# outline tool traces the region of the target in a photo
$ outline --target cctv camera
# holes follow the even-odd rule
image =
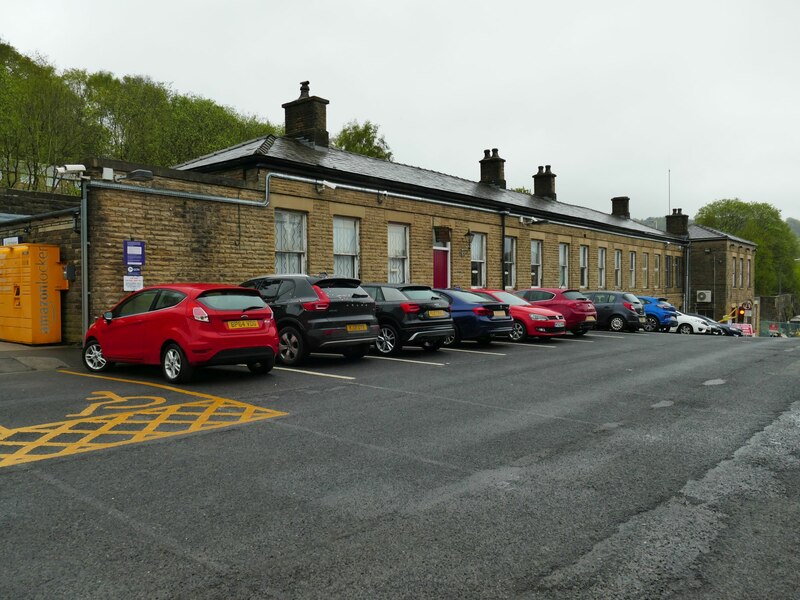
[[[328,188],[335,190],[337,187],[337,185],[333,183],[326,180],[322,180],[322,185]]]
[[[71,173],[80,173],[86,170],[85,166],[81,164],[67,164],[62,166],[56,167],[56,172],[60,174]]]

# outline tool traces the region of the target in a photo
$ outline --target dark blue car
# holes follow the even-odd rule
[[[658,298],[640,295],[636,294],[642,303],[646,317],[644,327],[645,331],[651,332],[660,331],[668,332],[670,328],[677,326],[677,315],[675,307],[664,298]]]
[[[466,290],[450,288],[433,290],[439,295],[450,303],[450,312],[455,328],[455,334],[445,339],[444,346],[451,346],[463,340],[474,340],[483,345],[488,345],[494,338],[507,338],[513,329],[513,319],[510,315],[508,304],[497,301],[492,301]]]

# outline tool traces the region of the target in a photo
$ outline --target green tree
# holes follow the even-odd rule
[[[782,220],[779,210],[767,203],[750,203],[737,199],[723,199],[711,203],[699,209],[695,221],[701,225],[705,225],[732,235],[752,241],[758,245],[755,261],[755,292],[760,295],[773,295],[779,293],[800,293],[800,274],[794,259],[800,255],[800,243],[786,222]]]
[[[356,119],[346,123],[342,129],[333,139],[333,146],[340,149],[389,161],[393,161],[393,155],[383,136],[378,134],[379,126],[367,120],[362,126]]]

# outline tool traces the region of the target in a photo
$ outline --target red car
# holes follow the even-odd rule
[[[566,320],[566,328],[578,337],[590,330],[595,329],[597,321],[597,311],[592,301],[587,298],[584,293],[574,289],[548,288],[533,288],[515,291],[514,294],[537,306],[554,310],[562,314]]]
[[[559,313],[546,308],[535,306],[521,298],[509,292],[503,290],[481,289],[471,289],[470,292],[498,301],[508,304],[513,321],[513,329],[509,337],[514,341],[521,342],[530,337],[539,338],[547,338],[563,336],[566,332],[565,318]]]
[[[195,283],[147,287],[127,296],[90,326],[84,338],[83,361],[89,372],[102,372],[112,367],[115,362],[161,365],[163,375],[169,382],[184,382],[190,380],[195,367],[217,365],[246,364],[251,372],[262,374],[271,371],[278,349],[278,339],[272,311],[256,290],[227,285]]]

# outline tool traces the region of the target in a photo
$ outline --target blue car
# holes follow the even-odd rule
[[[475,340],[481,345],[488,345],[494,338],[508,338],[513,329],[513,319],[510,315],[509,304],[500,302],[488,300],[484,297],[465,290],[454,288],[434,289],[434,292],[450,303],[450,313],[454,323],[455,333],[443,341],[444,346],[452,346],[463,340]]]
[[[650,332],[662,331],[667,332],[673,327],[678,326],[676,308],[665,298],[659,298],[637,295],[643,305],[646,317],[644,327],[645,331]]]

